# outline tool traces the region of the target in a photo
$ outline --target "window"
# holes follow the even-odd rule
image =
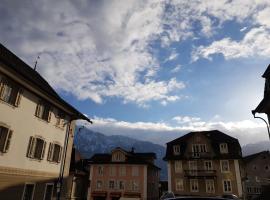
[[[110,180],[109,183],[109,189],[114,189],[114,187],[115,185],[113,180]]]
[[[182,162],[180,161],[175,161],[175,172],[177,173],[181,173],[182,171]]]
[[[44,196],[44,200],[51,200],[52,199],[53,191],[53,183],[47,183],[46,186]]]
[[[192,149],[193,155],[192,153],[193,157],[199,157],[201,152],[203,153],[207,152],[206,144],[192,144]]]
[[[58,144],[54,143],[50,143],[48,153],[47,160],[52,162],[59,163],[61,161],[62,147]]]
[[[120,166],[119,169],[119,175],[122,176],[126,176],[126,167],[124,166]]]
[[[232,192],[232,190],[231,181],[229,180],[223,180],[223,191],[226,192]]]
[[[190,188],[191,192],[199,192],[198,180],[196,179],[190,179]]]
[[[37,104],[36,111],[35,115],[37,116],[37,117],[49,122],[51,117],[51,110],[50,112],[51,106],[49,104],[41,101]]]
[[[119,189],[124,190],[125,188],[125,182],[123,181],[119,181]]]
[[[174,155],[180,155],[180,145],[174,145],[173,148]]]
[[[26,184],[25,184],[23,193],[22,200],[32,200],[33,198],[34,191],[35,185],[36,184],[28,183]]]
[[[18,106],[20,102],[22,90],[17,85],[6,79],[2,79],[0,83],[0,99],[14,106]]]
[[[132,166],[132,176],[138,176],[139,174],[139,170],[138,166]]]
[[[224,154],[228,153],[228,148],[227,143],[221,143],[220,146],[220,153]]]
[[[138,181],[132,181],[131,186],[133,187],[131,189],[134,191],[138,191],[139,189],[139,185]]]
[[[125,157],[123,153],[121,152],[115,152],[114,154],[113,152],[112,161],[118,162],[121,161],[123,161],[125,160]]]
[[[10,145],[11,139],[13,132],[14,131],[12,131],[6,127],[0,126],[0,151],[1,153],[5,153],[8,152]]]
[[[252,192],[252,188],[251,187],[247,187],[247,192],[250,193]]]
[[[56,126],[60,128],[64,128],[66,124],[65,115],[63,112],[59,111],[58,110],[58,114],[56,116]]]
[[[197,174],[197,161],[189,161],[189,166],[190,174],[195,175]]]
[[[214,180],[205,180],[206,188],[206,192],[209,193],[215,193],[215,191]]]
[[[102,181],[101,180],[97,180],[96,185],[96,189],[101,189],[102,187]]]
[[[223,160],[219,161],[221,162],[221,172],[229,172],[230,170],[229,165],[229,161],[227,160]]]
[[[204,164],[205,170],[210,171],[208,170],[213,170],[212,161],[204,161]]]
[[[183,191],[184,190],[183,183],[183,179],[176,179],[175,186],[176,184],[176,191]]]
[[[27,153],[27,157],[41,160],[44,158],[45,149],[46,147],[46,143],[44,139],[38,137],[34,137],[32,135],[29,139],[28,149]]]
[[[116,174],[116,167],[114,166],[110,166],[109,170],[110,174],[110,176],[115,176]]]
[[[102,166],[98,166],[98,175],[103,176],[104,172],[104,167]]]

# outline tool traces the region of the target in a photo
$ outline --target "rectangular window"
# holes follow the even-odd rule
[[[189,161],[189,166],[190,174],[195,175],[197,175],[197,161]]]
[[[206,188],[206,192],[209,193],[215,193],[215,191],[214,180],[205,180]]]
[[[59,163],[61,161],[62,147],[58,144],[54,143],[50,143],[48,153],[47,160],[52,162]]]
[[[124,190],[125,188],[125,182],[123,181],[119,181],[119,189]]]
[[[213,170],[212,161],[204,161],[204,164],[205,170],[210,171],[208,170]]]
[[[9,104],[13,105],[14,106],[18,106],[21,98],[22,89],[20,89],[18,85],[14,83],[13,84],[10,80],[4,79],[2,79],[0,83],[0,99],[4,101]]]
[[[10,145],[11,139],[13,132],[14,131],[12,131],[6,127],[0,126],[0,151],[1,153],[5,153],[8,152]]]
[[[232,192],[232,190],[231,181],[229,180],[223,180],[223,191],[226,192]]]
[[[182,171],[182,162],[180,161],[175,161],[175,172],[177,173],[181,173]]]
[[[119,169],[119,175],[122,176],[126,176],[126,167],[124,166],[120,166]]]
[[[102,166],[98,166],[98,175],[103,176],[104,172],[104,167]]]
[[[132,166],[132,176],[139,176],[139,167],[137,166]]]
[[[109,183],[109,189],[114,189],[115,185],[114,181],[112,180],[110,180]]]
[[[58,114],[56,116],[56,126],[60,128],[64,128],[66,124],[65,115],[63,112],[59,111],[58,110]]]
[[[35,115],[37,116],[37,117],[49,122],[51,117],[51,107],[48,103],[41,101],[37,104],[36,111]]]
[[[34,191],[35,185],[36,184],[28,183],[26,184],[25,184],[23,193],[22,200],[32,200],[33,198]]]
[[[96,189],[101,189],[102,187],[102,181],[101,180],[97,180],[96,185]]]
[[[227,143],[221,143],[220,146],[220,153],[224,154],[228,153],[228,148]]]
[[[110,176],[115,176],[116,174],[116,167],[114,166],[110,166],[109,171]]]
[[[183,191],[184,190],[183,183],[183,179],[176,179],[175,186],[176,184],[176,191]]]
[[[132,181],[132,188],[130,188],[134,191],[138,191],[139,189],[139,185],[138,181]]]
[[[50,183],[46,184],[46,186],[44,196],[44,200],[51,200],[52,199],[53,191],[53,183]]]
[[[204,153],[208,151],[207,150],[206,144],[192,144],[192,153],[193,157],[200,157],[200,153]]]
[[[174,155],[180,155],[180,145],[174,145],[173,147]]]
[[[229,161],[227,160],[222,160],[220,161],[221,165],[221,172],[229,172],[230,170],[229,165]]]
[[[196,179],[190,179],[190,191],[193,192],[199,192],[198,180]]]
[[[46,143],[44,139],[38,137],[34,137],[32,135],[29,139],[28,149],[27,153],[27,157],[41,160],[44,158],[45,149],[46,147]]]

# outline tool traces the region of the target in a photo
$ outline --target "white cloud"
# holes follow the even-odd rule
[[[181,65],[178,65],[172,69],[171,72],[172,73],[176,73],[180,71],[181,67]]]
[[[194,131],[219,130],[234,137],[238,139],[241,145],[244,145],[249,143],[253,143],[265,140],[269,140],[268,139],[267,131],[264,123],[260,122],[256,122],[249,120],[236,121],[232,122],[212,121],[202,121],[200,118],[187,116],[177,116],[173,118],[172,117],[172,121],[164,122],[134,122],[120,121],[110,118],[105,118],[93,117],[93,125],[85,125],[89,128],[95,131],[98,131],[107,135],[122,135],[131,137],[136,139],[154,142],[163,145],[167,142],[172,140],[185,134],[189,132]],[[170,124],[173,121],[179,121],[178,125],[174,126]],[[83,124],[85,123],[80,121],[79,124]]]

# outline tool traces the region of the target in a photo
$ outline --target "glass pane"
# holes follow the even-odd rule
[[[46,185],[46,191],[44,200],[51,200],[52,195],[53,191],[53,185]]]
[[[23,195],[23,200],[32,200],[33,193],[34,189],[34,184],[28,184],[25,186],[24,197]]]

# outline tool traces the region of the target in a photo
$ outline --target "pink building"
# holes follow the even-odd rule
[[[136,153],[132,150],[133,151],[126,151],[119,147],[112,150],[111,154],[95,154],[90,160],[90,185],[88,193],[88,200],[114,200],[130,198],[146,200],[147,199],[151,200],[158,199],[158,195],[159,173],[160,168],[154,165],[154,161],[156,157],[155,153]]]

